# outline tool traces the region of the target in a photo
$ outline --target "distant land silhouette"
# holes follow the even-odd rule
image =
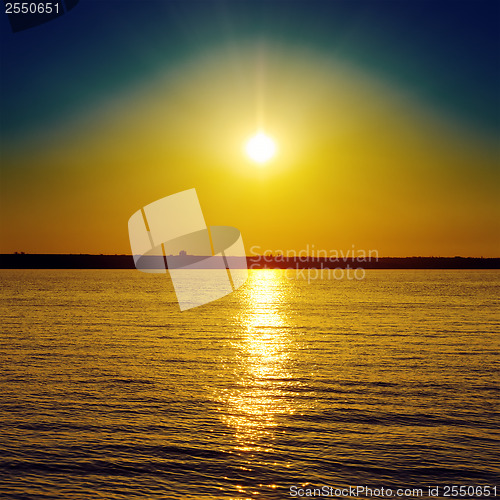
[[[366,269],[500,269],[500,258],[450,257],[384,257],[365,262],[354,258],[342,258],[337,260],[325,258],[309,257],[296,257],[268,256],[247,256],[246,261],[248,269],[262,269],[266,268],[277,269],[312,269],[356,268],[360,267]],[[51,254],[36,254],[17,253],[13,254],[0,254],[0,269],[135,269],[134,261],[132,255]],[[202,256],[194,256],[182,254],[182,265],[188,265],[192,262],[199,262]],[[244,268],[245,258],[228,257],[231,259],[238,259]],[[157,262],[158,257],[151,257],[152,261]]]

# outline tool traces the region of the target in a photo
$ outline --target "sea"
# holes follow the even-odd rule
[[[211,499],[366,498],[500,498],[499,322],[500,272],[493,270],[367,270],[362,279],[328,278],[263,269],[250,271],[248,280],[238,291],[208,304],[180,312],[171,280],[165,275],[144,274],[134,270],[1,270],[0,401],[0,498],[26,500]]]

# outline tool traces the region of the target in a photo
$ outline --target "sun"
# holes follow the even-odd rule
[[[265,163],[275,156],[276,152],[276,145],[274,141],[268,136],[262,132],[258,132],[256,135],[249,139],[246,145],[245,149],[247,154],[251,159],[257,163],[261,164]]]

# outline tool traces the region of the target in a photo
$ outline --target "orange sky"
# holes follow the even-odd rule
[[[154,77],[116,93],[93,107],[4,148],[2,160],[11,167],[2,172],[1,223],[1,252],[130,254],[127,229],[128,218],[141,207],[157,199],[185,189],[196,188],[208,224],[231,225],[241,230],[247,251],[256,246],[263,250],[300,250],[313,245],[318,249],[376,249],[380,256],[500,256],[498,188],[498,143],[434,112],[432,108],[409,92],[342,60],[271,44],[245,43],[230,49],[213,46]],[[264,167],[258,167],[243,154],[244,141],[261,127],[278,143],[278,155]]]

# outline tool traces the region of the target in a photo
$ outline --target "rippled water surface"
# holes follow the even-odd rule
[[[497,271],[368,271],[363,281],[288,279],[281,270],[252,271],[248,283],[228,297],[186,312],[179,312],[170,280],[163,276],[111,270],[1,270],[2,324],[0,351],[0,499],[203,499],[290,498],[290,486],[310,488],[326,485],[336,488],[359,485],[393,488],[427,487],[431,485],[499,485],[498,443],[499,349],[498,307],[500,275]]]

